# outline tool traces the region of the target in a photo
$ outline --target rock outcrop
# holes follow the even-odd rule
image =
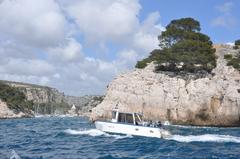
[[[0,119],[4,119],[15,118],[30,117],[32,117],[32,115],[27,113],[19,112],[17,113],[12,110],[10,110],[5,102],[3,102],[0,98]]]
[[[27,100],[31,100],[35,103],[60,103],[64,102],[65,98],[65,97],[64,93],[58,91],[57,89],[45,86],[36,85],[32,84],[28,84],[24,83],[7,81],[0,81],[2,82],[9,85],[13,87],[16,87],[20,89],[25,95],[27,99]]]
[[[45,86],[43,86],[31,84],[17,82],[7,81],[0,81],[3,83],[16,88],[23,92],[26,97],[27,100],[32,101],[33,101],[34,105],[33,106],[33,110],[35,114],[56,114],[54,113],[60,114],[64,114],[71,108],[69,104],[65,102],[65,97],[64,93],[58,91],[57,89]]]
[[[224,54],[235,54],[237,50],[233,50],[230,46],[224,45],[215,46],[217,50],[216,53],[218,57],[216,68],[211,72],[213,73],[201,78],[192,78],[190,75],[188,79],[178,76],[170,76],[166,73],[154,73],[154,64],[150,64],[144,69],[135,69],[134,71],[120,75],[109,84],[106,95],[102,103],[92,110],[91,119],[94,120],[101,118],[110,118],[112,108],[116,107],[121,111],[143,113],[146,119],[151,120],[167,120],[175,124],[201,125],[210,126],[240,126],[240,73],[231,66],[226,66],[226,62],[224,58]]]
[[[22,83],[18,82],[4,81],[0,81],[1,82],[8,85],[12,87],[16,87],[17,88],[25,94],[27,100],[32,101],[33,101],[34,104],[33,113],[39,115],[46,114],[50,114],[54,115],[55,114],[59,115],[64,114],[68,114],[72,116],[83,115],[87,115],[91,112],[92,108],[99,104],[102,100],[104,96],[84,96],[80,97],[72,96],[65,95],[63,92],[59,92],[57,89],[49,87],[31,84]],[[4,113],[3,109],[0,109],[0,118],[7,118],[8,114],[11,119],[12,114],[11,116],[9,113]],[[73,104],[75,106],[75,110],[73,112],[72,108]],[[7,109],[10,110],[13,114],[17,115],[13,110]],[[1,115],[1,113],[7,114],[5,115]],[[5,111],[5,106],[4,109]],[[27,115],[22,115],[25,116]]]

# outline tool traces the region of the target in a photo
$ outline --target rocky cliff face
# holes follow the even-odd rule
[[[2,81],[6,84],[10,85],[10,86],[19,88],[22,92],[23,91],[26,96],[28,100],[32,100],[35,103],[60,103],[64,102],[65,97],[64,93],[60,92],[56,89],[54,88],[37,85],[32,84],[20,83],[18,82]]]
[[[80,115],[85,115],[89,116],[92,111],[92,109],[102,102],[103,98],[103,96],[91,96],[87,95],[85,96],[80,97],[72,96],[66,96],[65,99],[66,103],[67,103],[72,106],[74,105],[77,108],[73,111],[77,114]]]
[[[218,57],[217,63],[217,67],[208,75],[203,78],[196,79],[189,76],[189,78],[183,78],[179,76],[170,76],[165,73],[153,73],[154,66],[152,63],[144,69],[137,69],[131,72],[119,75],[108,87],[105,100],[95,108],[94,108],[91,116],[93,120],[101,118],[110,118],[112,108],[117,107],[120,111],[133,112],[138,112],[143,113],[146,119],[151,120],[167,120],[173,123],[178,124],[204,125],[213,126],[240,126],[240,75],[238,71],[231,67],[227,66],[224,57],[225,54],[235,54],[237,50],[233,50],[230,46],[222,45],[218,45],[216,53]]]
[[[32,106],[34,107],[33,110],[35,114],[53,114],[55,113],[60,114],[64,114],[70,109],[70,105],[69,104],[65,102],[65,97],[64,93],[58,91],[57,89],[49,87],[31,84],[22,83],[18,82],[2,81],[0,81],[12,87],[16,87],[17,88],[25,94],[27,100],[32,101],[33,101],[34,105]]]
[[[18,118],[27,117],[31,117],[31,114],[27,113],[19,112],[17,113],[12,110],[10,110],[5,102],[3,102],[0,98],[0,119],[13,118]]]
[[[23,83],[6,81],[0,81],[2,82],[16,88],[20,89],[25,95],[27,99],[28,100],[32,100],[34,104],[34,110],[33,110],[35,114],[67,114],[71,111],[71,115],[88,115],[92,108],[99,104],[102,100],[103,96],[84,96],[82,97],[68,96],[54,88],[37,85]],[[71,109],[73,105],[77,108],[73,110],[71,110]],[[1,117],[1,108],[0,110],[0,119]],[[9,115],[9,118],[11,118],[11,115]],[[4,109],[5,111],[5,106]]]

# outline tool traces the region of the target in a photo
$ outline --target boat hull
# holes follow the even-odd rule
[[[152,137],[163,138],[169,135],[171,134],[167,131],[163,129],[151,127],[142,126],[126,124],[119,123],[107,122],[100,121],[96,121],[95,123],[96,129],[106,132],[115,133],[126,134],[140,136]]]

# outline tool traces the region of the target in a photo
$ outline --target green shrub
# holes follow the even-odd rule
[[[235,45],[234,47],[233,45],[233,49],[237,50],[238,48],[239,50],[239,46]]]
[[[235,41],[235,46],[240,46],[240,39],[238,40]]]
[[[233,59],[232,58],[232,54],[225,54],[224,57],[224,59],[229,60]]]
[[[137,61],[137,63],[135,67],[141,69],[146,67],[147,65],[148,64],[144,61]]]
[[[141,61],[137,61],[137,63],[135,67],[140,69],[145,68],[150,61],[149,59],[145,59]]]
[[[229,61],[228,61],[227,65],[229,66],[233,66],[235,69],[240,70],[240,59],[238,58],[234,58],[232,59]]]
[[[6,102],[9,108],[15,110],[17,112],[21,111],[25,111],[32,110],[33,108],[33,103],[32,101],[28,101],[25,96],[23,92],[22,92],[18,89],[5,84],[0,82],[0,99],[5,102]]]
[[[225,55],[224,57],[227,61],[227,65],[230,66],[231,66],[240,71],[240,50],[234,57],[230,54]]]

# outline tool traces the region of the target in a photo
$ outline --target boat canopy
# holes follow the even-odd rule
[[[129,113],[119,112],[115,110],[113,111],[112,112],[112,122],[115,122],[124,123],[138,125],[141,123],[142,123],[142,114],[138,113]]]

